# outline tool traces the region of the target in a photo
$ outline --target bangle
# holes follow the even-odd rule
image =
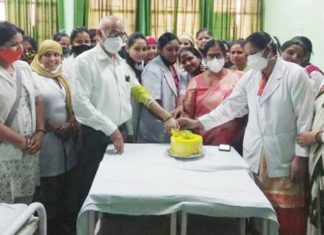
[[[322,137],[323,131],[319,131],[318,133],[317,131],[315,138],[317,143],[322,144]]]
[[[36,133],[39,132],[43,132],[45,134],[47,131],[44,129],[38,129],[37,128]]]
[[[169,116],[164,119],[163,118],[163,122],[165,122],[169,120],[174,116],[171,115]]]

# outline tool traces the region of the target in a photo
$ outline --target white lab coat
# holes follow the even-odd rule
[[[142,83],[154,100],[161,100],[161,106],[168,111],[172,111],[176,108],[178,97],[176,86],[172,75],[169,69],[163,62],[160,56],[157,56],[146,66],[142,74]],[[168,143],[170,140],[169,134],[165,132],[164,127],[164,123],[147,109],[143,108],[140,114],[140,122],[139,126],[138,135],[139,142],[154,143]]]
[[[284,177],[290,175],[290,166],[294,155],[308,157],[308,148],[300,146],[296,141],[296,136],[298,133],[310,130],[312,121],[313,93],[311,85],[308,76],[302,67],[278,58],[272,73],[261,96],[257,96],[258,91],[261,80],[261,73],[253,70],[248,71],[240,80],[237,84],[232,93],[223,103],[210,113],[198,118],[206,130],[210,129],[248,112],[249,118],[245,133],[243,147],[243,156],[250,166],[253,172],[258,173],[260,162],[260,157],[262,149],[265,151],[269,177]]]

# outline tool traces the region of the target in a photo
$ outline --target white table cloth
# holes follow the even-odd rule
[[[168,145],[162,144],[126,144],[123,155],[112,155],[106,154],[100,165],[88,196],[83,205],[78,218],[78,235],[88,234],[88,217],[91,210],[116,214],[139,215],[156,215],[169,214],[179,211],[195,214],[220,217],[259,217],[269,221],[269,234],[277,234],[278,225],[274,209],[264,195],[251,179],[248,165],[233,149],[229,152],[220,152],[216,146],[204,146],[205,157],[183,160],[170,157],[167,154]]]

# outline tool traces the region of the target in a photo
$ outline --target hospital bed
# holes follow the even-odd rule
[[[46,228],[46,212],[44,207],[41,203],[35,202],[29,205],[21,204],[12,204],[0,203],[0,235],[47,235]]]

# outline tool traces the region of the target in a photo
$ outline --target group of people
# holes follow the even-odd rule
[[[53,38],[40,43],[39,49],[19,27],[8,22],[0,22],[0,104],[0,201],[10,203],[39,201],[44,204],[48,214],[48,234],[73,234],[78,211],[87,195],[100,162],[109,144],[113,145],[117,154],[123,154],[125,142],[138,143],[168,143],[172,128],[191,129],[202,136],[206,145],[230,144],[241,154],[250,166],[256,183],[269,199],[276,211],[280,227],[280,234],[306,234],[306,228],[312,234],[320,234],[324,226],[321,201],[323,197],[323,163],[324,123],[322,118],[324,74],[321,70],[310,63],[312,43],[307,37],[298,36],[280,45],[277,39],[264,32],[255,32],[245,39],[240,39],[231,43],[214,39],[211,32],[205,28],[197,31],[195,43],[191,35],[166,32],[157,39],[137,32],[127,36],[123,22],[115,16],[109,16],[102,19],[97,29],[91,32],[82,26],[73,30],[70,37],[58,32]]]

